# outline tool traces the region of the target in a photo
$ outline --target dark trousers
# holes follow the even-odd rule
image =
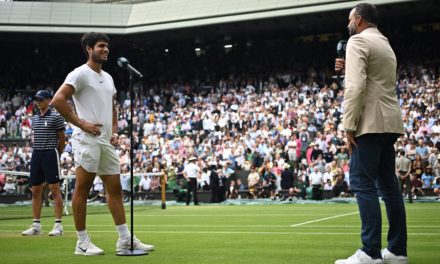
[[[190,180],[188,183],[187,195],[186,204],[189,205],[191,198],[191,191],[193,194],[193,198],[195,206],[196,205],[198,205],[197,184],[197,179],[195,178],[189,178]]]
[[[398,180],[399,182],[399,186],[402,193],[403,185],[405,185],[405,189],[404,194],[405,192],[407,196],[410,203],[414,202],[413,201],[412,199],[411,188],[411,184],[410,175],[408,175],[403,181],[399,176]],[[402,173],[403,175],[407,173]]]
[[[363,245],[362,250],[373,258],[381,258],[381,237],[382,225],[381,210],[378,197],[380,194],[385,204],[389,226],[387,239],[388,243],[388,250],[397,255],[407,255],[407,237],[406,216],[404,204],[395,172],[395,153],[393,145],[397,138],[397,134],[367,134],[356,138],[357,147],[353,146],[353,151],[350,163],[350,178],[351,188],[357,199],[362,224],[361,237]]]
[[[318,185],[312,185],[312,199],[315,200],[322,200],[322,187],[319,183]]]
[[[217,196],[219,196],[218,192],[219,194],[219,187],[217,186],[211,186],[211,203],[215,203],[219,202],[219,197]]]

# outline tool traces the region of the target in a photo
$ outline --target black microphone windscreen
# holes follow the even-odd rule
[[[119,67],[126,68],[129,63],[129,62],[125,57],[121,57],[117,59],[117,63]]]
[[[338,57],[342,58],[345,57],[346,48],[347,42],[346,40],[340,40],[337,45],[337,51]]]

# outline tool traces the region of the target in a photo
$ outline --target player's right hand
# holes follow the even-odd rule
[[[85,120],[82,120],[80,129],[81,128],[84,131],[95,136],[99,136],[101,134],[100,129],[101,126],[102,128],[102,124],[95,123],[95,124],[92,123]]]

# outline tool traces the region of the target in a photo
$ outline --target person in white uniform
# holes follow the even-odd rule
[[[116,251],[120,252],[129,249],[131,244],[131,235],[126,224],[125,213],[122,201],[122,195],[120,179],[120,164],[114,147],[119,141],[117,130],[117,112],[113,99],[116,92],[112,77],[108,73],[101,69],[103,63],[107,61],[109,50],[109,39],[104,33],[85,33],[80,40],[88,61],[81,66],[70,72],[52,100],[52,104],[64,118],[75,126],[72,137],[74,141],[73,147],[76,169],[76,186],[72,201],[75,226],[78,238],[74,254],[79,255],[101,255],[105,252],[93,244],[86,230],[86,218],[87,196],[96,175],[100,176],[105,186],[107,197],[108,206],[119,234],[119,238],[116,245]],[[153,250],[154,246],[141,243],[138,239],[134,238],[134,249],[148,251]],[[76,114],[71,108],[68,101],[72,97],[75,104]]]
[[[197,180],[199,177],[201,173],[200,167],[196,165],[195,162],[197,160],[195,157],[191,157],[188,159],[188,163],[184,168],[183,175],[186,179],[188,182],[187,194],[186,205],[189,205],[191,197],[191,193],[193,193],[194,206],[195,205],[199,205],[198,201],[197,188]]]

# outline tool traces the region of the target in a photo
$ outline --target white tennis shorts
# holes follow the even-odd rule
[[[104,175],[113,175],[120,174],[120,168],[119,159],[117,153],[112,145],[92,143],[79,142],[75,140],[73,146],[75,163],[76,167],[80,166],[89,172],[94,173],[101,176]]]

